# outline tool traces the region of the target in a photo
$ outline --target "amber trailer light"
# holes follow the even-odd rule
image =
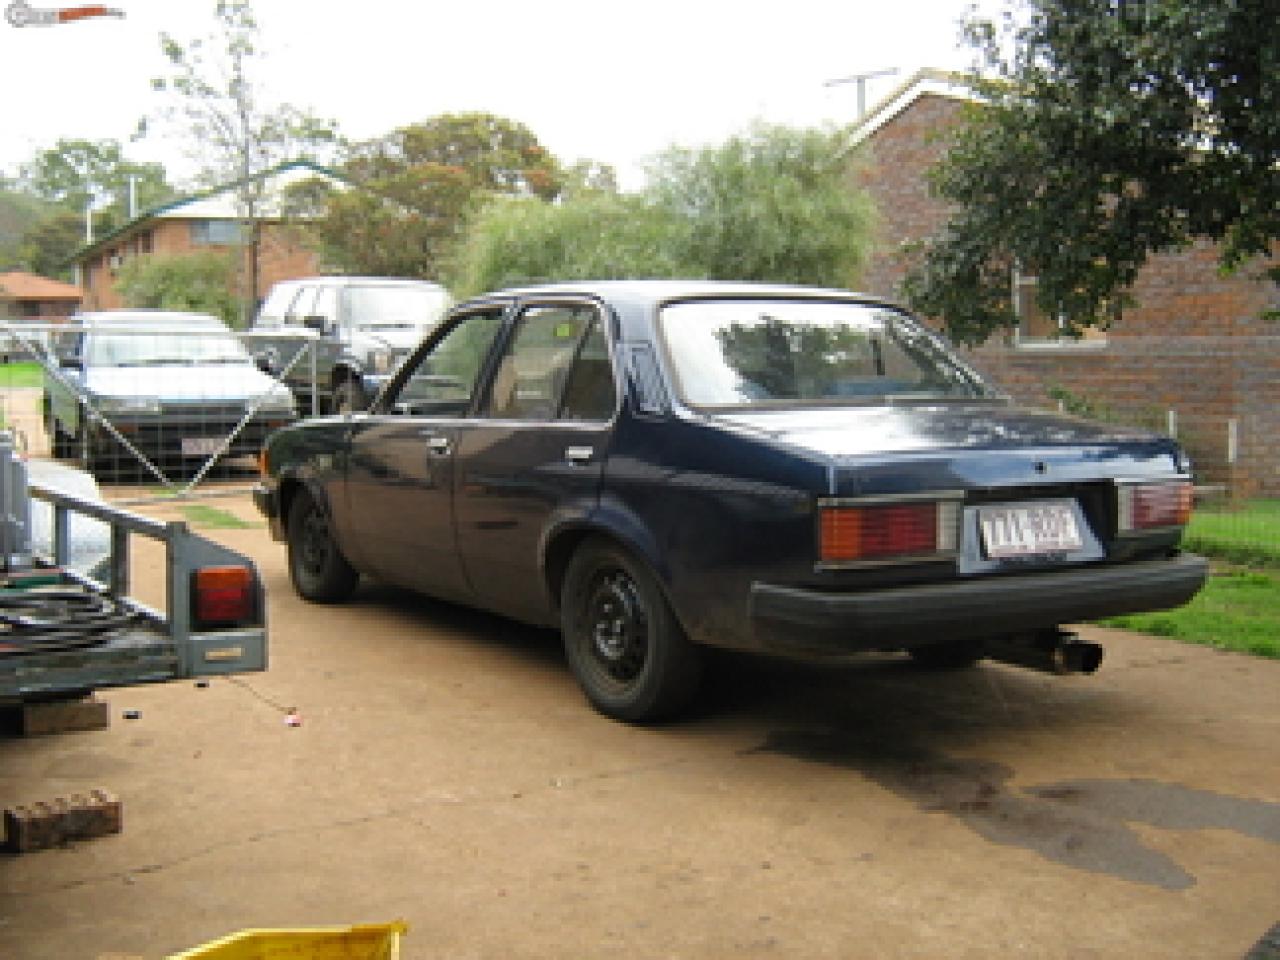
[[[257,602],[256,583],[251,569],[241,566],[215,566],[200,568],[194,572],[192,597],[193,619],[202,626],[217,625],[237,625],[252,622],[256,616]]]
[[[1117,488],[1118,529],[1121,534],[1132,533],[1153,529],[1186,526],[1192,513],[1193,487],[1189,480],[1149,484],[1142,483],[1124,484]]]
[[[820,513],[820,563],[835,564],[884,561],[912,558],[927,558],[954,553],[956,545],[956,524],[958,505],[950,501],[923,500],[859,505],[822,505]]]

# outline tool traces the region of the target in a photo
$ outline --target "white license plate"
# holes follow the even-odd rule
[[[217,453],[222,443],[221,438],[182,438],[181,443],[181,453],[186,456],[210,456]]]
[[[994,559],[1032,556],[1068,552],[1079,549],[1084,545],[1071,501],[1052,501],[993,507],[980,507],[979,516],[983,544],[987,556]]]

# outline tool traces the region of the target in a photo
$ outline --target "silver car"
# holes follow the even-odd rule
[[[129,309],[87,313],[75,317],[53,347],[55,363],[46,376],[44,407],[46,426],[54,456],[71,457],[95,472],[144,458],[163,468],[202,463],[216,455],[232,457],[258,453],[268,433],[297,419],[295,405],[289,389],[259,369],[232,330],[216,316],[196,313]]]

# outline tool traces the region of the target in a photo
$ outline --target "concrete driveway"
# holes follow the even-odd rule
[[[206,532],[257,557],[270,591],[272,666],[264,675],[106,692],[114,716],[109,731],[0,741],[0,805],[31,802],[104,786],[124,800],[123,834],[0,860],[0,957],[67,960],[116,953],[156,958],[242,928],[407,920],[406,958],[1134,958],[1241,958],[1280,918],[1280,664],[1125,633],[1088,630],[1109,652],[1099,675],[1061,679],[992,664],[956,674],[925,673],[894,657],[823,670],[728,658],[718,663],[701,712],[681,724],[639,729],[604,720],[588,707],[566,671],[555,635],[372,586],[345,607],[311,607],[292,595],[279,546],[261,529]],[[255,520],[246,497],[214,505]],[[283,723],[295,707],[302,726]]]

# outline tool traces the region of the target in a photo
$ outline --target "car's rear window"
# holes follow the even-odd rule
[[[728,299],[679,302],[663,307],[658,321],[682,398],[693,406],[743,406],[821,402],[875,403],[890,400],[986,399],[995,395],[979,376],[950,352],[938,338],[903,313],[881,306],[839,301]]]

